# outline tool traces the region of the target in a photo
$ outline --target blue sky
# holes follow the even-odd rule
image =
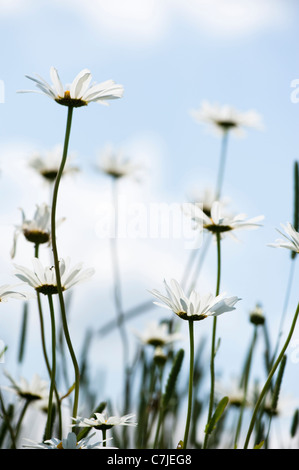
[[[45,97],[34,94],[16,94],[17,90],[33,88],[25,76],[37,73],[49,81],[50,65],[57,67],[63,83],[69,83],[82,68],[89,68],[95,81],[100,82],[111,78],[125,87],[124,97],[105,107],[95,104],[75,111],[70,146],[77,155],[76,161],[83,172],[65,182],[60,212],[68,211],[70,220],[60,237],[61,251],[78,261],[104,266],[91,283],[79,289],[72,328],[79,345],[82,320],[80,309],[85,308],[85,298],[101,300],[104,312],[112,308],[108,245],[96,237],[94,229],[98,219],[98,201],[109,199],[109,181],[93,170],[97,155],[107,142],[124,147],[135,159],[145,160],[150,172],[144,184],[124,182],[123,189],[133,201],[185,202],[191,188],[215,184],[221,141],[192,120],[190,110],[199,107],[203,100],[231,105],[242,111],[254,109],[262,115],[265,126],[264,132],[250,130],[244,139],[230,138],[224,188],[225,195],[231,199],[234,211],[245,212],[250,216],[265,214],[264,227],[256,232],[240,233],[241,244],[227,241],[223,249],[223,289],[243,299],[242,306],[227,319],[219,319],[220,336],[233,339],[223,343],[223,364],[219,358],[220,369],[236,350],[249,342],[248,311],[259,301],[263,302],[274,336],[277,329],[284,297],[289,267],[289,254],[265,246],[277,238],[276,227],[292,219],[292,167],[298,156],[299,105],[291,102],[291,81],[299,77],[298,28],[298,3],[294,0],[284,2],[264,0],[248,1],[195,0],[191,2],[146,0],[115,1],[21,1],[1,1],[0,14],[2,52],[0,78],[5,83],[5,102],[0,105],[0,155],[2,202],[1,224],[4,232],[1,245],[2,283],[11,282],[11,262],[9,255],[14,225],[20,221],[18,206],[32,214],[34,205],[48,198],[47,189],[25,164],[32,151],[48,149],[63,141],[66,115],[66,110]],[[128,241],[121,241],[121,264],[124,277],[125,302],[129,308],[148,296],[146,289],[159,288],[164,278],[179,277],[188,254],[178,243],[155,240]],[[12,329],[19,320],[16,303],[12,301],[0,316],[5,342],[16,348]],[[200,285],[214,290],[215,260],[211,252]],[[299,393],[294,377],[299,365],[289,361],[287,379],[291,393]],[[30,263],[30,249],[20,242],[24,252],[19,251],[17,262]],[[297,303],[296,277],[290,305],[289,322]],[[88,321],[97,327],[106,321],[88,313]],[[235,374],[239,365],[236,360],[229,364],[228,376]],[[78,240],[88,236],[88,242],[78,247]],[[137,320],[141,328],[150,316]],[[32,365],[37,359],[28,352]],[[107,364],[116,373],[117,365]],[[160,313],[155,310],[150,313],[158,318]],[[102,289],[93,294],[100,282]]]

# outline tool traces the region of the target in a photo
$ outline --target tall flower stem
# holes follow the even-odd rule
[[[51,321],[52,351],[52,357],[51,378],[49,395],[48,406],[48,413],[46,431],[45,440],[50,439],[51,436],[52,420],[53,393],[55,388],[56,370],[56,336],[55,317],[53,303],[52,295],[48,295],[49,308],[50,312]]]
[[[283,324],[287,310],[291,291],[292,284],[294,276],[295,264],[294,258],[291,259],[290,270],[288,280],[287,288],[284,301],[283,310],[281,318],[280,323],[277,340],[272,359],[271,364],[272,365],[275,359],[278,350],[280,338],[281,338],[283,331]]]
[[[192,406],[193,388],[194,366],[194,320],[188,320],[189,328],[190,353],[189,379],[188,398],[188,408],[186,421],[184,439],[183,444],[183,448],[186,449],[187,447],[188,438],[190,426],[191,418]]]
[[[214,403],[215,377],[215,368],[214,361],[215,363],[216,345],[216,336],[217,318],[215,315],[213,319],[212,342],[211,346],[210,369],[210,381],[211,379],[209,405],[207,425],[209,423],[212,416]],[[215,296],[218,296],[220,291],[221,267],[221,236],[219,232],[216,233],[217,249],[217,271],[216,292]],[[208,434],[206,432],[204,442],[204,448],[207,448]]]
[[[77,415],[79,396],[79,387],[80,375],[78,363],[74,352],[69,332],[64,301],[61,283],[59,261],[56,240],[56,212],[58,193],[60,182],[67,158],[68,148],[72,121],[73,107],[69,105],[68,110],[63,153],[61,163],[58,171],[53,190],[52,208],[51,215],[51,228],[52,246],[57,283],[57,287],[59,300],[62,319],[62,323],[65,337],[74,368],[75,376],[75,389],[74,393],[73,416],[76,417]]]
[[[220,200],[219,199],[221,195],[225,169],[227,153],[228,136],[229,132],[226,129],[223,133],[221,145],[220,158],[220,162],[218,172],[216,190],[216,200]]]
[[[38,291],[37,294],[37,300],[39,316],[40,324],[41,336],[42,348],[45,361],[46,365],[50,378],[51,379],[52,374],[46,348],[45,334],[44,325],[42,305],[41,299],[41,295]],[[59,418],[59,438],[62,438],[62,426],[61,405],[59,395],[56,386],[56,384],[54,388],[55,393],[58,410]],[[39,253],[39,245],[35,245],[35,257],[37,257],[38,259]]]
[[[256,403],[250,423],[246,438],[245,440],[244,449],[248,448],[249,441],[254,427],[255,422],[259,408],[270,386],[274,374],[283,358],[283,357],[292,337],[295,328],[299,313],[299,303],[298,303],[288,335],[279,355],[272,368],[270,372],[258,399]]]

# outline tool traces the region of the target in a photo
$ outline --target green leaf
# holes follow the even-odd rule
[[[255,449],[261,449],[264,444],[264,440],[260,442],[260,443],[255,445],[254,448]]]
[[[293,417],[290,433],[292,438],[294,437],[297,431],[299,418],[299,409],[296,409],[294,414]]]
[[[182,363],[184,356],[184,350],[180,349],[176,355],[174,359],[173,365],[171,370],[169,374],[165,390],[162,401],[163,406],[164,410],[165,408],[169,402],[170,399],[175,387],[178,375],[180,371]]]
[[[227,397],[223,397],[218,404],[214,413],[211,419],[207,425],[206,424],[205,432],[206,434],[210,434],[216,426],[217,421],[218,422],[222,415],[229,401],[229,398]]]

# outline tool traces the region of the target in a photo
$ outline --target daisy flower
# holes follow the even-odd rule
[[[32,168],[47,181],[51,183],[55,181],[61,162],[62,155],[63,149],[62,145],[58,144],[51,149],[42,153],[37,153],[32,156],[29,161],[29,166]],[[74,166],[69,162],[74,159],[74,154],[68,154],[67,161],[63,171],[63,175],[73,173],[79,170],[76,166]]]
[[[235,305],[240,299],[235,296],[227,298],[225,293],[216,296],[209,294],[202,296],[194,290],[187,296],[177,281],[172,279],[169,286],[165,280],[164,283],[167,295],[166,296],[156,290],[149,291],[150,293],[162,302],[153,302],[157,305],[172,311],[181,318],[185,320],[199,321],[211,316],[217,316],[229,311],[235,310]]]
[[[21,378],[19,383],[16,383],[10,375],[6,373],[7,378],[11,381],[11,387],[2,387],[7,390],[11,391],[18,395],[19,397],[28,401],[44,400],[48,398],[48,394],[49,386],[48,382],[42,380],[38,374],[35,374],[29,383],[25,378]]]
[[[95,418],[83,418],[79,417],[75,418],[71,418],[76,422],[73,426],[84,427],[94,427],[95,429],[104,431],[112,428],[112,427],[120,425],[125,426],[137,426],[137,423],[130,420],[136,415],[132,414],[128,414],[121,417],[112,416],[110,417],[104,414],[100,413],[94,413]]]
[[[285,238],[283,239],[277,239],[275,243],[270,244],[267,246],[286,248],[294,252],[299,253],[299,234],[294,228],[291,223],[287,223],[286,225],[281,224],[286,233],[286,234],[282,233],[280,230],[276,230]]]
[[[45,295],[50,295],[58,293],[56,274],[54,267],[44,267],[38,258],[33,258],[33,266],[34,270],[32,271],[25,267],[14,264],[15,270],[14,274],[21,280],[33,287],[36,291]],[[84,281],[94,274],[94,269],[90,268],[86,269],[82,269],[82,263],[80,263],[71,268],[70,267],[70,259],[66,257],[66,260],[61,259],[59,264],[60,270],[62,292],[72,287],[80,282]]]
[[[253,128],[261,130],[263,128],[261,116],[256,111],[252,110],[245,112],[241,112],[232,107],[233,106],[225,105],[221,106],[217,104],[212,104],[206,101],[204,101],[199,109],[191,111],[191,114],[196,121],[207,124],[218,133],[223,134],[230,131],[239,136],[244,135],[244,128]]]
[[[51,212],[50,207],[46,204],[36,205],[36,210],[32,219],[26,219],[23,209],[21,209],[22,219],[22,224],[16,226],[14,235],[13,244],[11,251],[11,256],[13,259],[16,253],[16,248],[17,240],[20,234],[23,234],[26,239],[36,245],[42,244],[50,242],[51,234],[50,236],[51,228]]]
[[[37,74],[35,78],[27,75],[25,76],[34,82],[39,90],[23,90],[20,92],[35,92],[44,94],[58,103],[62,105],[75,108],[85,106],[91,102],[95,102],[107,105],[107,101],[118,98],[123,97],[123,86],[115,83],[113,80],[108,80],[98,84],[91,84],[92,75],[88,69],[83,69],[74,79],[70,86],[71,87],[64,88],[56,68],[52,66],[50,69],[50,76],[53,84],[50,84]]]
[[[89,443],[90,439],[96,434],[94,433],[82,439],[77,442],[77,437],[75,433],[69,432],[67,437],[61,440],[54,437],[41,443],[37,443],[28,439],[25,440],[33,443],[30,445],[23,445],[26,447],[37,449],[93,449],[97,449],[101,448],[101,442]]]
[[[164,323],[152,322],[147,325],[147,327],[143,333],[136,332],[135,330],[135,334],[143,344],[147,345],[151,345],[155,347],[161,346],[159,347],[165,346],[174,342],[181,339],[181,335],[178,333],[169,333],[168,326]]]
[[[116,179],[123,177],[132,176],[136,175],[141,168],[137,163],[133,161],[125,155],[123,149],[115,149],[110,145],[106,145],[100,155],[99,161],[97,166],[99,170]]]
[[[221,203],[218,201],[214,201],[211,208],[211,214],[210,216],[205,213],[198,204],[190,204],[184,207],[184,211],[195,223],[197,228],[201,230],[207,230],[214,234],[220,233],[221,235],[224,233],[228,233],[232,236],[231,232],[238,229],[255,229],[261,226],[260,221],[264,219],[262,215],[249,219],[248,220],[246,214],[239,214],[233,217],[231,216],[224,216],[222,213],[223,208]]]
[[[3,302],[7,302],[8,300],[8,298],[23,299],[24,300],[28,299],[28,294],[19,292],[17,292],[13,290],[16,286],[14,286],[7,284],[3,284],[5,285],[0,286],[0,303]]]

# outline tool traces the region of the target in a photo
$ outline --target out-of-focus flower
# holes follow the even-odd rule
[[[15,268],[14,274],[21,280],[28,284],[38,292],[47,295],[57,294],[58,292],[56,274],[54,266],[48,267],[44,267],[38,258],[33,258],[33,264],[34,270],[32,271],[25,267],[14,264]],[[93,268],[82,269],[83,266],[81,262],[70,269],[70,258],[66,258],[67,260],[61,259],[59,263],[60,268],[61,286],[63,291],[67,290],[75,285],[88,279],[95,273]]]
[[[116,84],[112,79],[98,84],[91,85],[92,76],[88,69],[83,69],[74,79],[69,88],[64,89],[57,70],[53,65],[50,69],[50,76],[52,81],[51,85],[38,75],[36,75],[36,78],[26,75],[30,80],[34,81],[39,91],[35,90],[22,90],[19,92],[35,92],[44,94],[60,104],[69,107],[80,107],[88,105],[91,102],[95,102],[107,105],[109,100],[119,98],[123,96],[123,86]]]
[[[104,173],[116,179],[129,176],[139,180],[141,174],[142,166],[138,164],[134,161],[126,156],[123,149],[115,149],[110,145],[106,145],[100,155],[98,163],[97,168]]]
[[[59,144],[55,146],[50,150],[41,153],[37,153],[32,156],[29,161],[29,166],[35,170],[45,180],[50,183],[54,182],[56,178],[60,165],[62,157],[63,149],[62,145]],[[63,171],[63,175],[74,173],[80,170],[75,166],[71,163],[74,158],[74,154],[72,152],[68,157],[66,164]]]
[[[210,294],[202,296],[194,290],[187,296],[177,281],[172,279],[169,286],[165,280],[164,283],[167,295],[168,296],[162,295],[159,291],[155,290],[150,291],[152,295],[159,299],[162,303],[158,302],[154,302],[155,304],[172,311],[182,319],[196,321],[202,320],[209,316],[217,316],[229,311],[235,310],[235,305],[240,299],[236,296],[227,298],[225,292],[217,296]]]
[[[14,258],[16,253],[16,248],[17,240],[20,234],[23,234],[27,241],[38,245],[46,243],[50,243],[51,235],[51,212],[50,207],[46,204],[36,205],[36,210],[34,214],[33,219],[26,219],[23,209],[21,209],[22,219],[21,225],[16,226],[14,235],[13,244],[11,251],[11,257]]]
[[[294,252],[299,253],[299,234],[294,228],[291,223],[287,223],[286,225],[281,224],[286,233],[286,234],[282,233],[280,230],[276,230],[285,238],[283,239],[277,239],[275,243],[269,244],[267,245],[269,246],[286,248],[293,251]]]
[[[28,401],[44,400],[48,398],[49,388],[49,382],[42,380],[38,374],[34,375],[30,384],[25,378],[21,378],[19,383],[16,383],[10,375],[6,373],[6,375],[12,384],[11,387],[2,387],[7,390],[11,391],[18,395],[19,397]]]
[[[128,414],[121,417],[112,416],[108,417],[107,415],[100,413],[94,413],[95,418],[83,418],[79,417],[75,418],[71,418],[76,422],[72,426],[81,427],[93,427],[98,430],[107,430],[112,428],[112,427],[120,425],[125,426],[137,426],[136,422],[131,421],[135,414]]]
[[[250,318],[250,322],[254,324],[255,325],[263,325],[265,322],[265,317],[264,312],[260,304],[256,304],[255,308],[251,311],[249,316]]]
[[[214,201],[211,208],[211,216],[207,215],[198,204],[189,204],[184,206],[184,213],[191,218],[196,225],[196,228],[200,230],[207,230],[214,234],[218,233],[222,236],[227,233],[233,236],[232,231],[239,229],[255,229],[261,226],[260,221],[264,219],[263,215],[248,219],[245,214],[239,214],[233,217],[229,216],[224,216],[222,213],[223,208],[219,201]]]
[[[161,346],[159,347],[165,346],[174,342],[181,339],[181,335],[178,333],[169,333],[169,327],[164,323],[152,322],[147,325],[147,327],[143,333],[136,331],[134,332],[141,342],[146,345],[151,345],[155,347]]]
[[[8,298],[12,298],[25,300],[29,297],[27,293],[18,292],[13,289],[18,286],[14,286],[7,284],[0,286],[0,303],[3,302],[7,302]]]
[[[89,443],[90,439],[96,434],[94,433],[82,439],[77,442],[77,437],[75,433],[69,432],[67,437],[61,440],[55,437],[45,441],[42,443],[35,442],[28,439],[25,440],[33,443],[30,445],[24,445],[24,447],[39,449],[98,449],[103,448],[100,446],[101,442]]]
[[[221,134],[231,131],[235,134],[240,136],[244,135],[244,128],[248,128],[263,129],[262,118],[256,111],[252,110],[245,112],[240,112],[231,106],[227,105],[212,104],[206,101],[204,101],[199,109],[190,111],[193,118],[200,123],[208,124],[212,129]]]

